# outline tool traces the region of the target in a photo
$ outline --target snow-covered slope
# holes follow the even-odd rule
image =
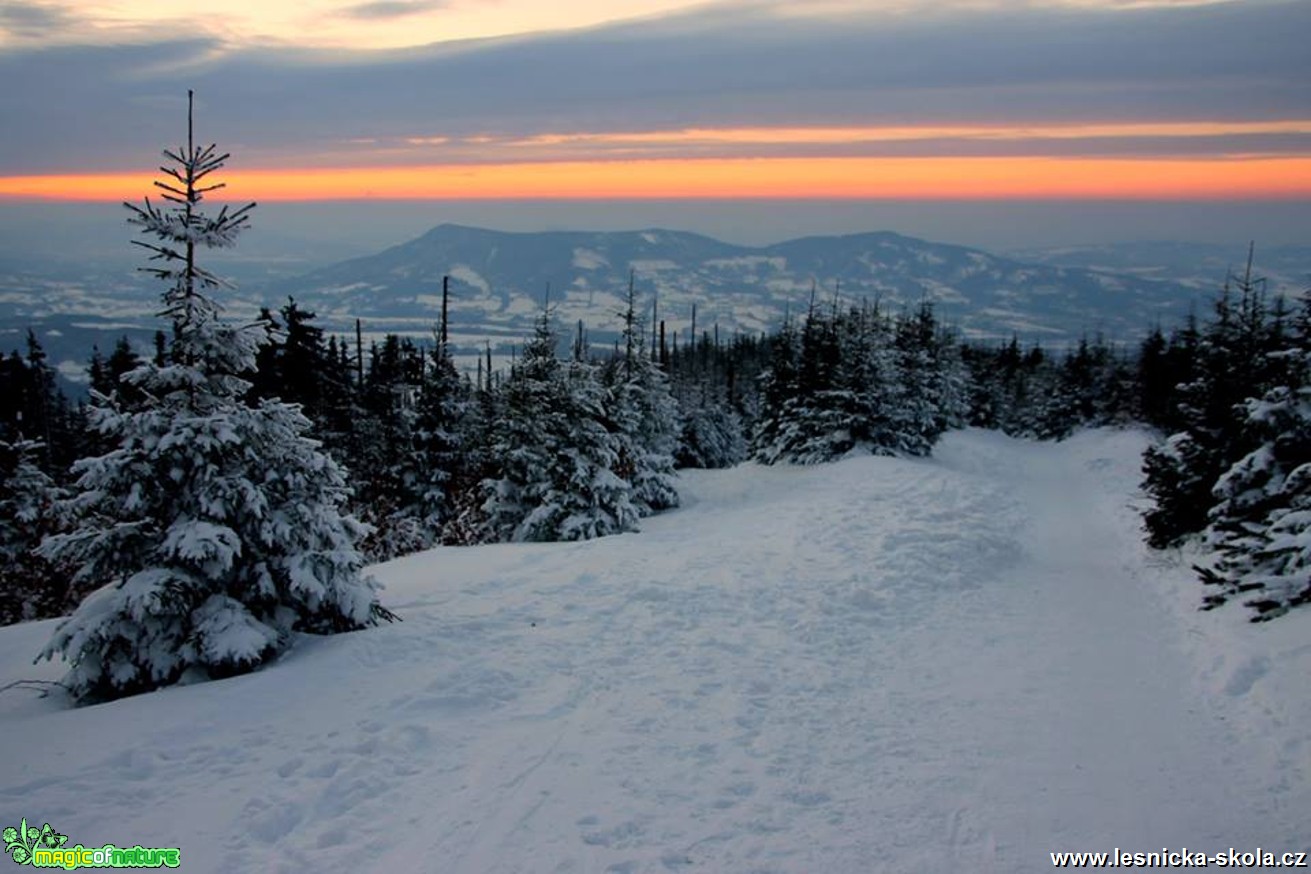
[[[998,872],[1047,870],[1055,850],[1305,849],[1311,709],[1306,694],[1308,615],[1251,627],[1240,610],[1195,613],[1198,592],[1179,556],[1150,556],[1139,543],[1132,493],[1144,435],[1100,430],[1051,446],[974,431],[948,435],[932,460],[857,458],[818,468],[742,468],[684,475],[685,508],[646,521],[644,532],[584,543],[437,549],[377,568],[404,623],[329,639],[305,639],[285,660],[257,674],[72,711],[21,688],[0,694],[0,734],[7,757],[0,788],[3,822],[49,822],[73,843],[180,847],[185,871],[706,872]],[[0,680],[57,675],[56,667],[28,665],[53,625],[37,623],[0,630]]]
[[[1023,249],[1007,253],[1010,257],[1026,262],[1164,279],[1213,292],[1218,280],[1229,275],[1242,275],[1249,252],[1248,244],[1240,236],[1228,244],[1204,244],[1160,241]],[[1311,246],[1300,245],[1268,246],[1256,241],[1254,250],[1256,275],[1266,280],[1266,293],[1280,294],[1294,300],[1306,290],[1311,269]]]

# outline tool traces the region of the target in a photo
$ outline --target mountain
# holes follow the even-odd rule
[[[369,256],[351,259],[281,283],[280,289],[315,309],[328,325],[360,317],[374,330],[428,331],[440,311],[442,276],[451,276],[451,318],[454,337],[467,343],[521,337],[548,295],[559,323],[570,326],[582,319],[597,340],[617,332],[630,272],[646,313],[657,295],[660,319],[686,336],[696,304],[698,333],[718,325],[721,333],[760,332],[809,307],[813,285],[819,305],[873,302],[896,309],[930,299],[943,317],[973,337],[1009,337],[1013,332],[1026,341],[1063,343],[1097,331],[1115,340],[1133,340],[1157,321],[1169,325],[1206,300],[1224,278],[1218,274],[1210,287],[1083,267],[1026,262],[964,247],[924,241],[888,232],[810,237],[759,247],[733,245],[692,233],[673,231],[509,233],[444,224],[413,240]]]
[[[1051,265],[1086,268],[1102,272],[1128,273],[1145,278],[1165,279],[1205,290],[1213,290],[1228,274],[1242,275],[1249,253],[1248,244],[1207,244],[1161,241],[1137,242],[1017,250],[1009,254],[1017,259]],[[1254,247],[1254,275],[1265,279],[1268,292],[1293,297],[1311,287],[1311,246],[1263,246],[1258,243]]]
[[[445,224],[401,245],[333,264],[318,250],[291,241],[207,254],[212,268],[238,285],[222,295],[225,312],[235,320],[252,318],[262,304],[277,308],[290,296],[319,314],[319,323],[331,333],[352,333],[359,317],[367,340],[389,331],[429,337],[440,313],[442,276],[451,276],[452,340],[464,364],[487,343],[504,356],[526,336],[548,290],[557,323],[568,331],[581,319],[594,345],[609,343],[617,334],[630,272],[647,318],[654,295],[668,335],[686,343],[695,303],[698,333],[718,326],[721,336],[768,330],[810,306],[812,282],[817,305],[832,306],[836,289],[841,306],[868,300],[895,309],[931,299],[944,319],[974,338],[1009,338],[1059,345],[1098,331],[1114,341],[1132,342],[1153,324],[1176,325],[1192,307],[1203,313],[1230,270],[1241,269],[1246,249],[1157,243],[1037,250],[1006,256],[884,232],[800,238],[762,247],[733,245],[693,233],[671,231],[510,233]],[[107,350],[124,333],[146,353],[158,321],[159,285],[124,259],[55,259],[0,247],[0,352],[22,348],[25,331],[33,327],[64,375],[78,380],[94,343]],[[1311,271],[1311,248],[1257,249],[1256,273],[1271,277],[1270,290],[1292,293],[1307,287]]]

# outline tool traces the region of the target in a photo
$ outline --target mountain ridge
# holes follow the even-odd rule
[[[1112,341],[1132,344],[1157,323],[1167,330],[1185,320],[1191,310],[1206,312],[1229,272],[1241,266],[1248,247],[1169,242],[1073,246],[1000,253],[958,244],[931,242],[890,230],[808,235],[761,245],[724,242],[705,234],[656,226],[623,231],[573,230],[507,231],[443,222],[416,236],[370,253],[349,245],[351,257],[330,263],[326,246],[297,271],[297,254],[276,248],[214,252],[210,267],[238,282],[221,300],[230,318],[253,319],[261,306],[280,308],[290,296],[317,315],[325,332],[354,335],[357,317],[368,340],[391,332],[429,339],[441,312],[441,276],[452,275],[451,338],[458,360],[472,369],[474,353],[490,347],[504,357],[530,333],[549,284],[557,325],[570,332],[580,319],[597,345],[617,337],[631,269],[643,318],[649,320],[654,296],[671,341],[686,342],[695,303],[698,333],[719,327],[721,337],[772,330],[809,304],[812,277],[826,305],[869,302],[896,309],[932,300],[941,318],[975,340],[1065,345],[1098,333]],[[91,260],[56,263],[12,254],[0,256],[0,336],[10,336],[8,348],[19,349],[30,326],[69,379],[82,379],[93,343],[106,350],[124,334],[146,355],[158,329],[158,285],[129,264]],[[1295,297],[1311,284],[1311,247],[1258,247],[1255,273],[1269,277],[1269,291]]]
[[[912,306],[929,299],[968,336],[1002,338],[1017,334],[1027,341],[1069,342],[1094,331],[1125,340],[1138,337],[1156,323],[1182,319],[1202,294],[1196,286],[1131,274],[1026,261],[965,246],[927,241],[885,230],[839,235],[811,235],[760,246],[727,243],[702,234],[661,228],[620,231],[573,231],[507,232],[445,222],[412,239],[371,254],[342,261],[282,283],[286,291],[331,320],[362,317],[373,323],[433,320],[439,315],[442,277],[450,275],[452,331],[469,339],[526,329],[549,286],[556,317],[567,324],[580,320],[600,334],[616,331],[630,275],[649,314],[652,296],[659,297],[659,313],[676,331],[690,328],[692,304],[697,305],[699,326],[717,324],[729,332],[767,330],[808,299],[813,285],[848,302],[867,300],[894,307]]]

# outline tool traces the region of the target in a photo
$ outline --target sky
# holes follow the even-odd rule
[[[230,0],[220,7],[192,2],[0,0],[0,115],[6,135],[0,154],[0,209],[15,214],[37,202],[134,200],[148,192],[161,151],[185,136],[187,89],[196,89],[197,136],[232,153],[223,196],[274,204],[369,203],[373,215],[400,201],[430,206],[434,220],[492,217],[526,231],[524,204],[554,227],[666,224],[738,238],[790,236],[776,211],[790,211],[796,231],[893,229],[970,242],[1000,241],[1075,242],[1127,236],[1303,242],[1311,217],[1311,4],[1302,0],[713,0],[571,0],[305,0],[296,4]]]

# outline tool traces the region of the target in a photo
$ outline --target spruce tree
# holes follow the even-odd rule
[[[893,406],[890,426],[897,450],[913,456],[927,456],[945,427],[943,396],[944,388],[938,356],[937,331],[931,304],[924,302],[913,315],[905,315],[898,323],[894,342],[896,353],[898,388]]]
[[[464,452],[466,420],[470,411],[469,392],[459,375],[442,330],[431,352],[416,403],[413,440],[414,451],[409,462],[411,469],[406,476],[412,498],[406,512],[417,520],[430,544],[440,537],[443,527],[454,517],[453,490],[466,461]]]
[[[521,358],[505,383],[497,420],[492,424],[491,451],[495,473],[483,482],[479,541],[538,541],[579,540],[636,530],[639,508],[634,504],[632,484],[618,473],[621,444],[605,410],[605,393],[592,364],[578,360],[565,365],[555,355],[556,338],[545,312],[538,321],[533,338],[524,345]]]
[[[59,480],[76,457],[81,437],[80,419],[59,387],[56,371],[48,364],[48,356],[35,332],[29,328],[26,337],[26,356],[20,355],[16,349],[0,365],[0,438],[13,442],[32,441],[35,461],[44,472]]]
[[[141,403],[144,399],[138,389],[123,382],[123,376],[141,366],[142,360],[132,347],[127,337],[122,337],[116,344],[113,352],[107,360],[96,349],[88,366],[91,405],[119,404],[124,409]],[[81,435],[81,457],[101,455],[114,448],[112,443],[102,438],[91,427],[83,427]]]
[[[197,263],[197,250],[233,246],[255,204],[207,215],[198,208],[204,195],[223,186],[210,178],[228,158],[213,146],[194,145],[189,104],[187,144],[165,153],[167,181],[156,183],[166,204],[127,205],[156,266],[143,269],[166,283],[163,314],[174,330],[163,361],[144,364],[122,378],[145,399],[129,409],[115,403],[91,409],[91,424],[117,447],[104,455],[82,459],[74,467],[79,491],[68,504],[76,519],[72,531],[46,539],[41,555],[76,565],[75,583],[95,589],[56,631],[41,656],[62,656],[71,667],[65,682],[77,699],[88,701],[141,692],[188,678],[217,677],[250,671],[289,648],[295,632],[330,633],[366,627],[392,615],[377,601],[378,584],[361,573],[363,560],[356,547],[364,528],[340,510],[348,492],[342,470],[306,434],[310,424],[297,408],[278,401],[247,399],[259,339],[257,330],[226,324],[212,295],[225,284]]]
[[[363,455],[360,433],[360,423],[365,417],[359,398],[361,389],[356,380],[357,369],[351,361],[346,342],[341,343],[335,335],[329,338],[322,364],[321,379],[323,405],[321,416],[316,422],[317,431],[330,455],[355,475],[358,468],[357,462]]]
[[[1268,388],[1266,354],[1269,350],[1260,283],[1251,279],[1250,267],[1245,277],[1237,282],[1239,293],[1236,299],[1228,282],[1214,303],[1215,319],[1203,329],[1198,346],[1194,379],[1179,387],[1179,430],[1156,446],[1150,447],[1144,457],[1144,489],[1154,502],[1144,515],[1149,543],[1156,549],[1179,544],[1185,537],[1199,533],[1208,525],[1208,511],[1214,503],[1211,491],[1221,475],[1254,448],[1252,435],[1244,428],[1244,415],[1238,410],[1247,398]]]
[[[141,356],[135,351],[127,337],[123,335],[115,344],[113,351],[107,359],[101,359],[97,368],[95,360],[89,369],[90,385],[93,395],[98,394],[108,399],[117,398],[128,405],[140,400],[139,393],[123,383],[122,379],[124,375],[136,369],[142,362]]]
[[[894,411],[899,392],[899,375],[894,341],[895,324],[888,314],[884,313],[877,302],[872,306],[863,306],[856,318],[848,345],[855,360],[847,367],[854,386],[859,392],[865,432],[872,452],[885,455],[897,452],[898,442],[894,429]]]
[[[505,393],[495,384],[489,367],[485,378],[481,376],[471,392],[465,387],[469,398],[467,407],[460,419],[456,436],[460,461],[451,472],[451,478],[443,484],[444,521],[440,533],[441,543],[451,545],[470,545],[496,538],[488,524],[484,508],[487,497],[487,483],[498,478],[503,469],[496,453],[496,446],[505,414]]]
[[[273,398],[300,405],[304,414],[318,425],[324,418],[327,390],[325,380],[327,349],[322,329],[314,324],[315,313],[301,308],[292,297],[279,311],[277,320],[270,316],[269,324],[272,328],[268,342],[262,345],[257,358],[258,368],[254,391],[257,396]]]
[[[62,502],[63,493],[38,465],[39,446],[33,441],[8,442],[0,440],[0,625],[61,615],[71,608],[73,599],[69,586],[69,567],[46,559],[35,552],[43,538],[64,531],[67,521]]]
[[[1179,381],[1169,367],[1170,344],[1158,324],[1140,344],[1137,362],[1137,384],[1138,388],[1137,413],[1140,420],[1155,427],[1165,429],[1171,425],[1173,420],[1175,388]]]
[[[1311,300],[1307,301],[1293,341],[1273,355],[1283,373],[1281,383],[1242,404],[1244,435],[1256,447],[1226,471],[1215,484],[1211,494],[1216,502],[1209,512],[1205,540],[1218,553],[1214,567],[1198,567],[1204,581],[1217,587],[1204,601],[1211,608],[1243,593],[1256,613],[1254,621],[1275,618],[1292,607],[1311,602]],[[1281,332],[1274,341],[1285,343]]]
[[[894,321],[867,306],[844,314],[811,311],[800,333],[787,322],[772,340],[770,367],[762,376],[761,409],[752,440],[754,458],[764,464],[783,462],[810,464],[834,460],[855,449],[881,454],[927,455],[943,431],[963,425],[970,411],[965,368],[951,333],[939,330],[930,304],[925,303],[913,314]]]
[[[27,378],[26,367],[17,350],[12,350],[9,354],[0,358],[0,438],[12,442],[23,439],[23,401]]]
[[[792,417],[800,389],[801,339],[792,320],[786,318],[781,329],[769,339],[769,367],[760,374],[760,410],[751,439],[751,452],[754,459],[763,464],[774,464],[787,458],[788,449],[793,439]]]
[[[388,334],[381,344],[372,345],[369,366],[362,388],[360,405],[363,415],[356,424],[359,452],[352,459],[352,472],[359,484],[356,502],[360,516],[375,529],[362,545],[370,560],[381,561],[427,548],[436,538],[419,516],[426,485],[420,482],[417,403],[423,379],[423,357],[410,339]]]
[[[1085,336],[1074,349],[1067,351],[1058,369],[1046,378],[1051,390],[1044,392],[1038,406],[1035,435],[1041,439],[1064,439],[1080,427],[1092,427],[1125,422],[1134,416],[1138,406],[1138,392],[1132,372],[1100,338],[1091,342]],[[1149,344],[1148,351],[1157,347]]]
[[[643,516],[676,507],[679,502],[674,470],[674,459],[681,428],[679,411],[664,373],[644,350],[645,332],[636,314],[634,291],[630,281],[623,335],[624,354],[610,361],[603,374],[607,395],[603,406],[620,453],[614,471],[632,485],[632,502]],[[582,354],[575,355],[575,364],[583,364]]]
[[[788,405],[788,421],[782,441],[778,445],[782,458],[793,463],[810,464],[831,461],[868,442],[868,423],[861,406],[860,392],[849,377],[849,368],[856,363],[851,349],[843,346],[838,319],[815,312],[813,306],[802,332],[797,392]]]

